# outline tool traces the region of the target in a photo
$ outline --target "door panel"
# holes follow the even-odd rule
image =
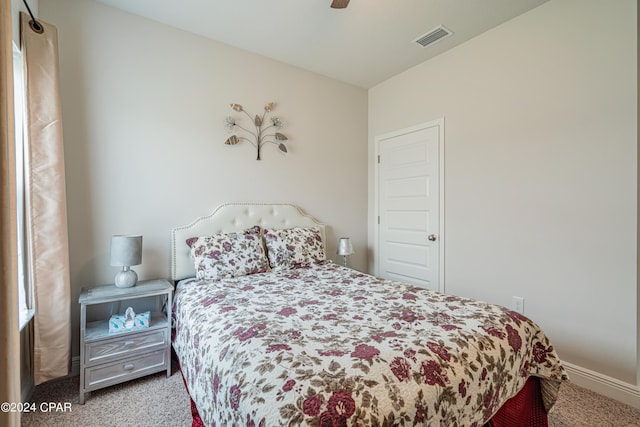
[[[439,236],[440,194],[440,167],[439,163],[440,135],[439,125],[433,125],[394,134],[379,140],[378,196],[379,228],[378,232],[379,250],[379,277],[398,280],[434,290],[439,290],[440,242]],[[430,235],[435,236],[435,241],[428,240]]]

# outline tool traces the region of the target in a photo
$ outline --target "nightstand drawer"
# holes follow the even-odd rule
[[[86,391],[89,391],[143,376],[159,371],[166,370],[169,362],[167,359],[167,350],[161,350],[126,359],[111,363],[90,368],[86,368],[84,379]]]
[[[128,334],[123,336],[91,342],[85,344],[85,363],[87,366],[99,363],[104,363],[114,359],[133,356],[142,352],[148,352],[157,349],[165,349],[169,343],[169,337],[166,328],[147,332],[141,332],[134,334]]]

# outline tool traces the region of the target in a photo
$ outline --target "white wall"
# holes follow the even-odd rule
[[[335,259],[337,240],[342,235],[351,236],[357,252],[350,260],[354,267],[365,270],[367,263],[366,198],[367,94],[364,90],[116,10],[93,1],[69,0],[40,0],[40,17],[58,27],[64,130],[72,288],[75,301],[81,287],[110,283],[118,269],[109,266],[108,254],[111,234],[138,233],[143,235],[143,264],[135,268],[141,279],[169,276],[169,239],[171,227],[188,224],[198,216],[205,215],[223,202],[238,201],[291,202],[328,224],[328,256]],[[245,143],[234,146],[223,145],[228,135],[223,126],[224,117],[234,114],[228,104],[240,103],[252,114],[260,113],[268,100],[278,103],[274,112],[287,124],[282,130],[289,138],[289,154],[281,157],[274,145],[264,148],[261,161],[256,161],[254,148]],[[78,355],[78,307],[74,304],[73,316],[74,340],[73,355]]]
[[[369,90],[369,215],[373,215],[374,136],[445,117],[445,292],[511,306],[512,295],[525,297],[525,313],[544,327],[563,360],[625,382],[636,385],[637,299],[636,268],[637,164],[637,75],[636,2],[632,0],[605,2],[598,0],[553,0],[433,59],[392,78]]]
[[[12,39],[19,47],[20,43],[20,23],[19,12],[28,13],[27,9],[24,5],[23,1],[19,0],[11,0],[12,29]],[[39,0],[28,0],[29,7],[36,18],[39,16],[38,12]]]

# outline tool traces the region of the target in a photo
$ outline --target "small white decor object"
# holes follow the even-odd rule
[[[344,266],[347,267],[347,257],[354,254],[353,246],[349,237],[341,237],[338,244],[337,255],[343,256],[344,260]]]
[[[138,278],[137,273],[129,267],[141,264],[142,258],[142,235],[114,235],[111,240],[110,261],[110,265],[122,267],[115,277],[115,287],[125,288],[135,286]]]

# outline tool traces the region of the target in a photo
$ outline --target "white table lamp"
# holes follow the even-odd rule
[[[337,255],[343,256],[344,260],[344,266],[347,267],[347,257],[354,253],[353,247],[351,241],[349,237],[341,237],[338,244]]]
[[[136,272],[129,267],[141,264],[142,254],[142,236],[138,235],[114,235],[111,240],[110,261],[110,265],[122,267],[115,277],[115,287],[125,288],[135,286],[138,278]]]

